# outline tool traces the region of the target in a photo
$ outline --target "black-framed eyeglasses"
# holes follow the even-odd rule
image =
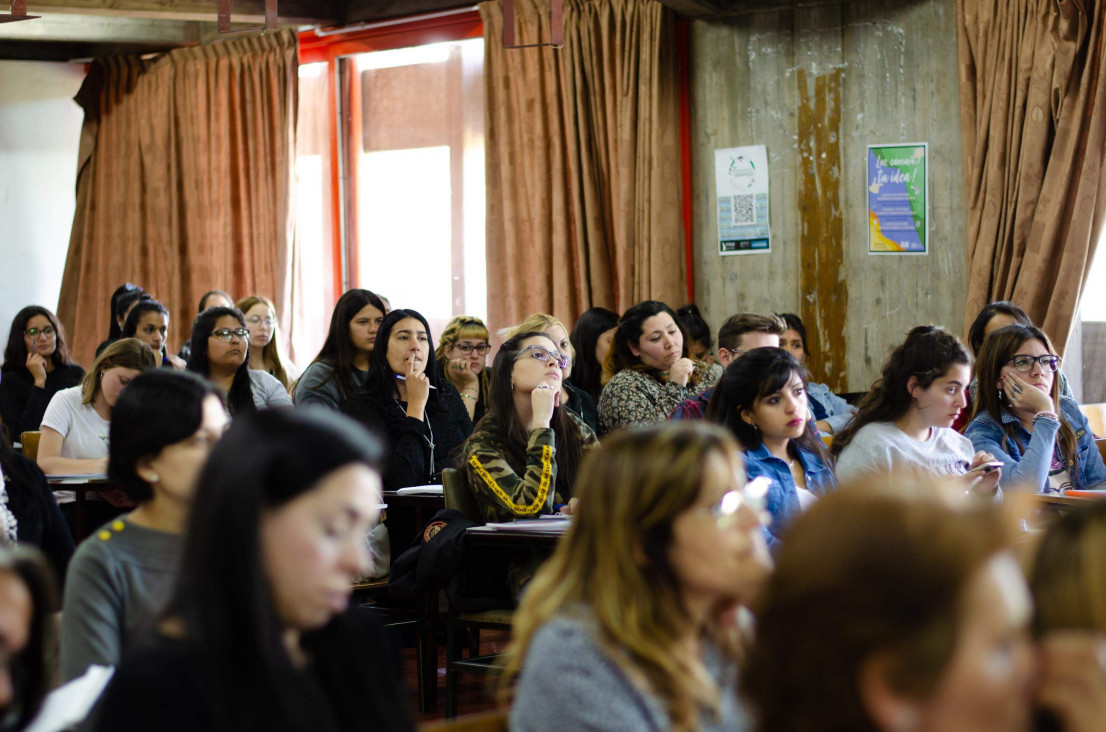
[[[730,349],[722,347],[718,347],[718,352],[726,351],[730,353],[734,356],[738,356],[743,354],[748,353],[748,350],[738,349]]]
[[[233,329],[223,328],[212,332],[210,336],[224,341],[229,343],[235,338],[243,340],[249,339],[250,331],[244,328]]]
[[[1008,362],[1013,364],[1014,368],[1020,372],[1029,372],[1033,370],[1035,364],[1039,363],[1043,371],[1048,372],[1056,372],[1060,364],[1060,357],[1050,354],[1039,356],[1035,356],[1024,354],[1017,354],[1011,358]]]
[[[31,338],[36,338],[40,335],[45,335],[47,338],[56,336],[56,331],[54,327],[50,326],[47,326],[41,329],[37,328],[29,328],[24,331],[25,335]]]
[[[479,355],[486,355],[490,349],[490,345],[486,343],[475,345],[464,343],[458,343],[453,346],[466,355],[470,354],[474,351]]]
[[[569,358],[556,351],[551,351],[539,345],[529,345],[522,349],[515,357],[515,362],[523,357],[528,351],[531,358],[543,363],[547,362],[551,359],[561,368],[567,368],[569,364]]]

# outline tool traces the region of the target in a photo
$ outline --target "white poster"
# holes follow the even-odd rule
[[[767,253],[771,252],[769,218],[769,183],[766,147],[761,145],[715,150],[718,238],[718,250],[720,255]]]

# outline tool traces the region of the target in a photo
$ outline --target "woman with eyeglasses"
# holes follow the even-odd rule
[[[209,307],[221,307],[234,308],[234,301],[229,294],[220,290],[212,290],[205,293],[201,298],[198,305],[197,314],[201,313]],[[185,341],[178,352],[178,356],[186,362],[189,360],[191,353],[191,334],[188,340]]]
[[[458,391],[473,422],[478,421],[486,411],[490,386],[490,381],[485,367],[487,355],[490,349],[488,329],[480,319],[469,316],[457,316],[450,321],[442,332],[435,354],[440,371]]]
[[[1011,325],[995,331],[985,339],[980,350],[977,373],[979,393],[972,419],[965,432],[976,449],[992,453],[1003,463],[1004,487],[1043,493],[1061,493],[1065,490],[1090,488],[1106,481],[1106,469],[1086,418],[1075,401],[1060,395],[1056,374],[1060,363],[1046,334],[1035,326]]]
[[[578,469],[586,446],[596,443],[595,435],[580,418],[560,404],[562,369],[567,367],[568,359],[545,332],[524,331],[507,340],[498,351],[492,366],[492,400],[488,411],[464,446],[462,467],[485,521],[508,521],[559,512],[568,513]]]
[[[0,372],[0,418],[11,442],[18,441],[22,432],[38,430],[48,404],[57,392],[78,385],[84,376],[84,368],[71,362],[64,332],[54,314],[42,306],[28,306],[19,311],[13,319]]]
[[[249,345],[251,369],[267,372],[279,381],[288,391],[300,375],[294,364],[281,354],[282,346],[278,337],[278,330],[274,303],[264,296],[253,295],[242,299],[237,304],[237,309],[244,314],[246,325],[250,332],[250,341]]]
[[[583,420],[593,432],[598,432],[598,414],[596,402],[587,392],[570,382],[576,361],[576,354],[567,329],[563,322],[551,315],[540,313],[534,313],[524,318],[520,324],[512,328],[499,332],[502,337],[509,338],[518,332],[544,332],[552,339],[558,351],[567,358],[567,366],[562,368],[562,378],[559,402]]]
[[[577,489],[579,501],[573,525],[531,581],[513,618],[512,641],[504,685],[514,687],[510,729],[525,732],[564,730],[745,730],[750,723],[738,695],[738,664],[742,643],[736,611],[754,600],[773,566],[761,533],[757,500],[745,496],[746,480],[736,442],[723,428],[700,422],[675,422],[617,434],[584,460]]]
[[[784,349],[767,347],[750,350],[729,365],[714,390],[706,414],[706,419],[726,426],[743,447],[746,470],[751,477],[765,476],[771,481],[766,496],[766,507],[772,519],[765,532],[769,545],[774,547],[782,538],[791,521],[820,497],[837,487],[832,461],[811,420],[804,368]]]
[[[267,372],[249,369],[249,346],[250,332],[245,326],[245,317],[238,309],[224,307],[213,307],[202,312],[193,323],[188,370],[199,374],[210,381],[226,395],[227,407],[232,416],[242,412],[274,407],[292,406],[292,402],[283,385]]]
[[[387,312],[384,301],[375,293],[362,289],[351,289],[342,295],[334,307],[327,337],[320,351],[291,390],[296,406],[315,404],[338,411],[344,401],[364,384],[368,374],[370,357],[375,346],[377,332]]]
[[[450,453],[461,445],[472,431],[472,423],[457,391],[439,372],[428,324],[421,314],[413,310],[397,309],[385,316],[378,330],[365,385],[342,404],[342,411],[384,438],[390,454],[387,471],[382,475],[385,488],[391,490],[411,486],[441,483],[441,471],[450,466]]]
[[[150,299],[138,302],[131,310],[127,317],[122,330],[123,337],[134,337],[148,344],[160,359],[163,368],[167,367],[183,371],[186,367],[186,361],[167,352],[166,345],[168,338],[170,316],[167,308],[156,300]]]

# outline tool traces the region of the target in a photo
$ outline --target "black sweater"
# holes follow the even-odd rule
[[[7,482],[8,504],[17,521],[17,539],[19,543],[35,546],[45,554],[57,576],[59,583],[64,579],[69,562],[74,552],[74,544],[67,526],[44,474],[34,462],[20,454],[10,453],[1,466]]]
[[[406,417],[406,403],[399,400],[394,394],[384,397],[363,388],[350,396],[343,405],[342,411],[363,424],[383,439],[389,454],[388,466],[383,478],[384,487],[389,491],[408,486],[441,483],[441,471],[451,466],[450,454],[464,442],[473,430],[473,425],[459,394],[453,386],[443,380],[437,391],[432,391],[424,413],[424,421]],[[433,444],[433,465],[431,470],[431,440]]]
[[[0,419],[7,430],[11,442],[18,441],[22,432],[39,430],[44,413],[51,399],[58,391],[75,386],[81,382],[85,372],[83,368],[75,364],[58,367],[47,374],[45,386],[41,388],[35,387],[33,377],[25,368],[1,372],[0,377]]]

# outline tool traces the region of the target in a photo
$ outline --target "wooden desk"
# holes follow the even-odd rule
[[[556,547],[564,532],[514,530],[506,531],[492,529],[486,526],[471,527],[465,532],[469,544],[473,546],[482,546],[522,548],[534,550],[549,551]]]
[[[114,487],[105,475],[76,477],[63,475],[47,475],[47,479],[53,491],[73,491],[76,495],[74,514],[74,544],[78,544],[86,538],[88,534],[87,520],[86,516],[87,492],[97,492]]]

